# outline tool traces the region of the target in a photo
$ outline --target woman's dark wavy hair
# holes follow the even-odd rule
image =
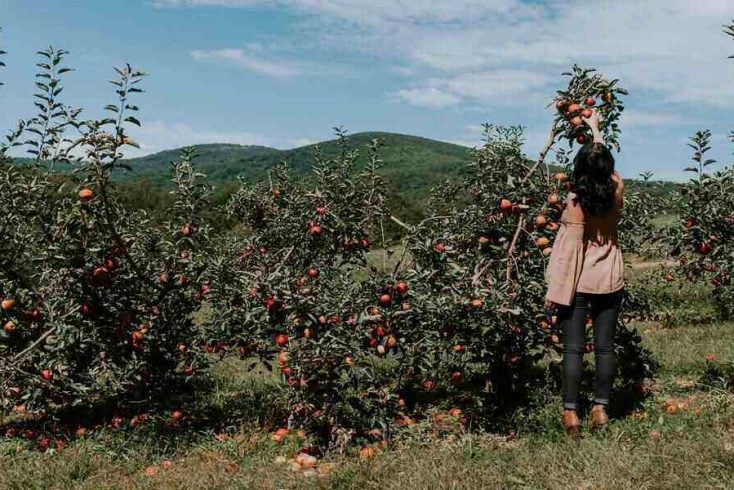
[[[615,162],[610,150],[603,143],[587,143],[580,148],[574,160],[574,168],[571,179],[571,186],[584,213],[593,216],[604,215],[612,209],[614,202],[615,187],[612,178]]]

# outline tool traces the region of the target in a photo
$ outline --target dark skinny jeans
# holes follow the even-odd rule
[[[585,334],[587,317],[590,314],[593,321],[595,362],[595,389],[594,404],[608,406],[616,368],[614,350],[614,337],[623,295],[622,290],[614,293],[600,294],[577,293],[571,306],[561,306],[558,313],[563,336],[563,383],[564,409],[579,410],[579,385],[581,380],[583,367],[583,358],[586,348]]]

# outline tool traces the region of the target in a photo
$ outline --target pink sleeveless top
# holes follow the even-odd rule
[[[570,305],[576,293],[606,294],[618,291],[624,287],[622,254],[618,245],[617,228],[620,212],[619,208],[616,204],[614,209],[605,215],[597,217],[588,217],[584,223],[572,222],[567,219],[564,212],[561,219],[561,225],[552,249],[549,263],[546,272],[546,281],[548,285],[547,299],[558,305]],[[569,200],[574,197],[570,193]]]

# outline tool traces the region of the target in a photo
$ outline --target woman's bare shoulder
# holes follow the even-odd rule
[[[621,190],[622,189],[624,188],[624,182],[622,178],[619,174],[619,173],[615,171],[612,175],[612,180],[615,184],[617,188]]]
[[[577,197],[573,192],[569,192],[567,196],[565,208],[563,212],[563,218],[569,221],[578,222],[584,222],[584,214],[581,206],[579,201]]]

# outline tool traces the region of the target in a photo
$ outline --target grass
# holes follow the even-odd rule
[[[382,489],[423,488],[579,488],[583,489],[734,488],[734,395],[695,384],[705,368],[704,356],[711,352],[721,359],[734,359],[734,325],[722,323],[702,326],[691,325],[672,329],[650,324],[639,325],[646,346],[653,350],[663,365],[655,396],[645,402],[644,411],[613,423],[607,435],[587,436],[580,442],[569,441],[562,435],[555,404],[533,415],[545,428],[543,432],[520,434],[513,440],[490,434],[467,434],[436,438],[428,427],[420,424],[372,461],[363,462],[353,456],[327,457],[330,470],[326,476],[309,476],[288,470],[288,465],[275,462],[278,455],[291,456],[296,447],[277,447],[265,434],[245,428],[234,429],[227,440],[219,440],[211,434],[190,434],[161,438],[143,431],[135,434],[104,431],[76,441],[56,455],[27,450],[22,442],[0,442],[0,489],[49,488],[170,488],[378,488]],[[218,369],[219,392],[258,392],[257,383],[268,383],[265,374],[259,380],[243,377],[236,363],[224,364]],[[151,477],[144,471],[151,466],[157,473]],[[676,413],[668,413],[674,405]]]

